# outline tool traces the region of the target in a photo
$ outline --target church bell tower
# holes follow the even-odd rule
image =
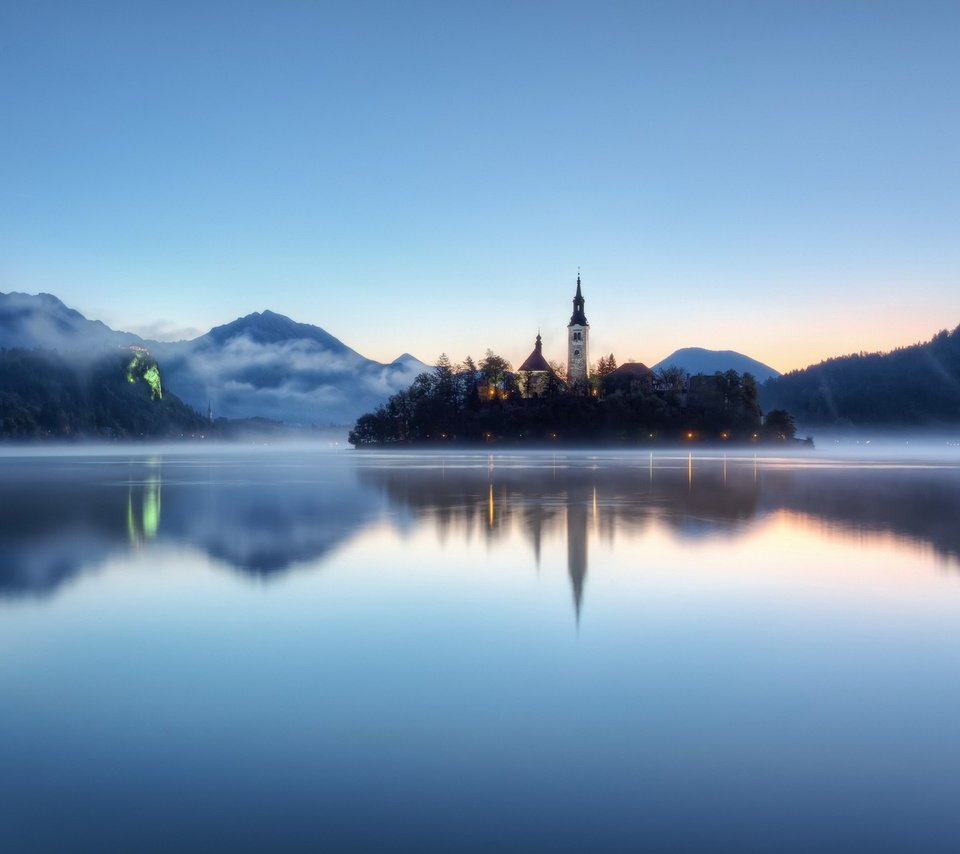
[[[584,311],[584,299],[582,295],[580,275],[578,270],[576,294],[573,300],[573,312],[568,328],[568,379],[571,386],[586,383],[589,375],[588,347],[589,327]]]

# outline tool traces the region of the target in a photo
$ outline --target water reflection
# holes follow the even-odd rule
[[[243,574],[265,577],[299,566],[315,567],[374,521],[429,526],[440,540],[499,542],[519,531],[530,547],[533,566],[540,566],[545,541],[563,538],[575,616],[579,620],[587,585],[591,539],[606,543],[642,536],[651,525],[661,526],[679,540],[739,537],[772,514],[787,513],[797,520],[819,520],[835,538],[891,537],[928,547],[955,566],[960,556],[960,475],[954,465],[902,467],[823,464],[819,458],[780,459],[641,455],[483,455],[275,453],[263,456],[236,454],[221,456],[154,455],[127,459],[105,458],[7,459],[0,461],[0,595],[47,595],[73,577],[131,549],[144,550],[165,545],[189,546]]]
[[[0,595],[43,595],[53,592],[68,580],[125,552],[172,545],[190,546],[242,573],[262,577],[319,561],[370,519],[378,509],[363,498],[361,485],[340,466],[316,466],[279,458],[233,457],[220,458],[154,457],[126,460],[108,459],[2,460],[3,476],[0,493]]]
[[[955,566],[960,557],[960,469],[953,465],[894,468],[883,466],[821,465],[818,460],[790,460],[719,456],[696,459],[691,454],[675,457],[504,457],[481,466],[469,457],[438,458],[401,456],[374,459],[359,469],[360,481],[380,489],[390,506],[408,509],[420,523],[434,526],[440,539],[458,536],[468,542],[477,532],[491,541],[505,540],[517,529],[530,544],[535,564],[539,569],[543,542],[552,537],[565,537],[567,566],[576,618],[579,623],[589,565],[589,542],[593,538],[612,546],[615,539],[636,540],[651,526],[662,526],[680,540],[741,537],[775,514],[789,513],[798,527],[811,518],[825,523],[831,537],[862,542],[864,538],[892,535],[908,544],[929,546]]]
[[[131,482],[128,487],[127,504],[127,527],[130,543],[137,547],[145,540],[151,540],[156,537],[159,529],[161,506],[161,488],[162,482],[161,463],[159,458],[152,458],[147,466],[155,472],[149,474],[144,482],[135,489],[135,485]]]

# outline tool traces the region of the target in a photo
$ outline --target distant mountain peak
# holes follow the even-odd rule
[[[426,364],[421,360],[409,353],[405,352],[393,360],[392,364],[405,364],[413,362],[422,365]]]
[[[780,372],[768,365],[736,351],[730,350],[712,350],[700,347],[685,347],[677,350],[653,366],[654,369],[669,367],[679,367],[691,374],[703,373],[709,375],[730,370],[752,374],[759,383],[771,378],[779,376]]]
[[[196,340],[199,345],[209,340],[221,344],[235,338],[244,337],[261,344],[274,344],[302,340],[309,341],[320,346],[325,350],[362,357],[338,339],[320,327],[295,321],[287,316],[268,310],[246,315],[226,324],[213,328],[205,335]]]

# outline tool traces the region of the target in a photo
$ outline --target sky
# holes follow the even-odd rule
[[[406,351],[431,362],[443,351],[455,361],[490,348],[518,364],[541,331],[546,356],[563,362],[578,266],[591,328],[591,353],[653,364],[681,346],[737,350],[785,371],[845,353],[893,349],[960,325],[960,2],[777,2],[314,2],[310,0],[62,2],[0,3],[0,291],[52,292],[87,316],[151,337],[186,338],[264,308],[322,327],[365,355],[386,362]]]

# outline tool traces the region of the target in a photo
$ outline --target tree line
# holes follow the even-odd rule
[[[761,400],[765,406],[789,409],[800,422],[810,425],[939,426],[960,424],[960,325],[951,332],[941,331],[928,342],[897,349],[888,353],[861,353],[830,359],[805,369],[791,372],[767,381],[761,389]]]

